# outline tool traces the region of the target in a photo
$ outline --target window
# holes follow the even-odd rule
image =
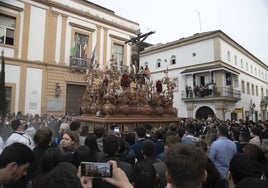
[[[248,71],[248,62],[246,62],[246,71]]]
[[[170,63],[171,65],[175,65],[176,63],[176,57],[177,56],[173,55],[171,57]]]
[[[250,65],[251,71],[252,74],[253,72],[253,67],[254,66]]]
[[[257,75],[257,68],[255,68],[255,75]]]
[[[161,59],[159,59],[161,58],[157,59],[156,66],[156,68],[160,68],[161,66]]]
[[[247,94],[250,94],[250,85],[247,81],[247,85],[246,83],[247,87]]]
[[[237,56],[235,55],[234,57],[235,65],[237,65]]]
[[[240,63],[241,61],[241,68],[243,68],[243,59],[241,59]]]
[[[254,84],[251,85],[252,95],[256,94],[254,92]]]
[[[11,45],[14,45],[14,40],[15,28],[16,24],[15,26],[16,19],[15,18],[3,15],[0,15],[0,43]]]
[[[265,96],[264,95],[264,90],[265,89],[261,88],[261,97]]]
[[[256,84],[256,96],[258,96],[259,95],[258,90],[258,86]]]
[[[124,55],[123,53],[124,51],[124,46],[119,44],[114,44],[113,47],[113,53],[115,58],[117,62],[119,62],[120,67],[122,68],[123,66],[123,61],[124,57],[123,59]]]
[[[244,93],[245,93],[245,83],[242,79],[241,84],[241,92]]]
[[[260,78],[261,75],[260,70],[258,70],[258,75]]]
[[[230,51],[227,51],[227,57],[228,61],[231,61],[231,56]]]
[[[88,40],[89,36],[83,34],[77,33],[75,33],[75,36],[74,43],[71,50],[71,56],[75,57],[80,58],[86,59],[88,54],[87,53],[87,48]]]

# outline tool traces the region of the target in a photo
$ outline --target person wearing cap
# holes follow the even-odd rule
[[[12,144],[13,143],[18,142],[24,144],[30,148],[33,149],[34,147],[34,143],[32,139],[29,135],[25,133],[26,126],[26,122],[22,119],[16,119],[11,122],[11,126],[14,132],[10,135],[8,139],[6,140],[4,148]]]

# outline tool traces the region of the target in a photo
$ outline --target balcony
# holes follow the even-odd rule
[[[70,65],[71,67],[84,68],[91,68],[91,59],[86,58],[86,59],[83,58],[70,56]]]
[[[263,96],[261,99],[261,104],[266,105],[268,104],[268,96]]]
[[[186,91],[182,91],[181,96],[182,101],[188,102],[199,101],[212,101],[210,100],[217,101],[222,101],[239,102],[237,101],[241,100],[241,94],[239,90],[234,89],[227,87],[216,87],[214,90],[210,89],[205,90],[201,91],[195,92],[192,90],[191,89],[188,93],[188,98]]]

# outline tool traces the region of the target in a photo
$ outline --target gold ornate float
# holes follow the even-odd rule
[[[76,118],[81,122],[106,125],[107,127],[111,124],[117,124],[121,127],[122,131],[126,131],[136,128],[131,126],[144,123],[157,124],[162,124],[174,122],[178,122],[177,113],[177,109],[173,107],[173,91],[176,86],[174,82],[169,79],[168,74],[168,70],[164,71],[165,75],[163,78],[156,81],[155,82],[151,79],[150,72],[147,66],[143,71],[142,67],[137,74],[133,68],[133,63],[130,67],[131,71],[128,71],[128,67],[119,67],[117,62],[113,56],[112,57],[109,64],[106,68],[101,68],[96,62],[92,68],[87,70],[84,79],[87,84],[85,93],[83,97],[83,101],[81,109],[83,114]]]

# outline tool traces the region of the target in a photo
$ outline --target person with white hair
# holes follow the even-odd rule
[[[59,128],[59,136],[54,138],[52,145],[52,146],[57,147],[58,145],[61,141],[63,136],[67,130],[70,130],[70,126],[69,124],[64,122],[64,123],[61,124]]]

